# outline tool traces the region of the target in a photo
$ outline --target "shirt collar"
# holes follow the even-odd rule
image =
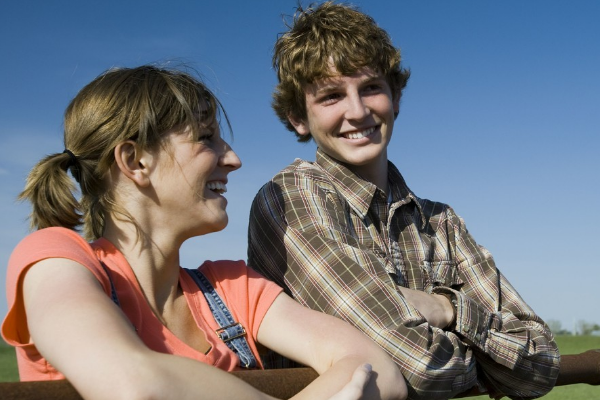
[[[367,214],[373,198],[379,189],[374,184],[359,177],[343,165],[317,148],[316,160],[316,164],[322,168],[330,177],[335,184],[337,190],[360,217],[364,218]],[[388,178],[389,179],[393,205],[399,206],[410,202],[414,202],[418,209],[423,223],[423,215],[420,203],[418,199],[406,184],[404,179],[394,164],[388,161]]]
[[[395,208],[413,201],[420,215],[421,223],[421,228],[425,228],[426,222],[419,198],[409,189],[403,177],[393,163],[388,161],[388,181],[389,179],[392,198],[392,204]]]

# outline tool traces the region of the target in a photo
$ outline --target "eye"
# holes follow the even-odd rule
[[[340,94],[335,92],[325,94],[318,99],[318,102],[322,104],[330,104],[334,103],[340,99],[341,95]]]
[[[364,87],[363,91],[369,94],[378,93],[382,91],[384,89],[383,88],[382,84],[376,83],[371,83]]]
[[[207,133],[201,133],[198,138],[198,142],[203,143],[209,143],[213,140],[214,134],[213,132],[209,132]]]

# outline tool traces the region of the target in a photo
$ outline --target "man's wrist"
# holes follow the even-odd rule
[[[448,299],[452,308],[452,317],[449,323],[443,329],[447,331],[452,331],[454,330],[456,326],[457,312],[457,302],[456,297],[454,294],[445,292],[440,292],[442,293],[436,293]]]

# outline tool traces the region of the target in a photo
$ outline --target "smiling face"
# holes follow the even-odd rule
[[[387,147],[391,138],[395,116],[399,108],[399,99],[393,99],[389,85],[383,75],[376,73],[369,68],[362,68],[353,75],[347,76],[336,74],[307,85],[305,89],[307,117],[301,120],[290,117],[290,121],[300,135],[310,134],[323,152],[342,163],[359,176],[378,185],[382,175],[387,181]]]
[[[227,190],[228,174],[241,167],[241,162],[235,153],[219,134],[219,130],[215,128],[201,132],[198,142],[194,140],[188,131],[174,131],[167,135],[165,149],[161,149],[157,155],[159,158],[153,181],[153,186],[162,214],[166,217],[164,222],[187,238],[221,230],[228,224],[226,209],[227,201],[223,195]]]

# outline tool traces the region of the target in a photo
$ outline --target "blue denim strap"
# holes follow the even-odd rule
[[[100,263],[102,267],[107,275],[108,276],[111,288],[111,298],[115,304],[120,308],[120,304],[116,291],[111,275],[111,273],[107,266],[103,262],[99,260]]]
[[[241,368],[257,368],[257,362],[246,340],[246,332],[243,326],[239,323],[235,322],[229,310],[207,278],[198,270],[195,270],[185,269],[194,280],[204,295],[216,321],[220,327],[216,332],[218,337],[238,356]]]

